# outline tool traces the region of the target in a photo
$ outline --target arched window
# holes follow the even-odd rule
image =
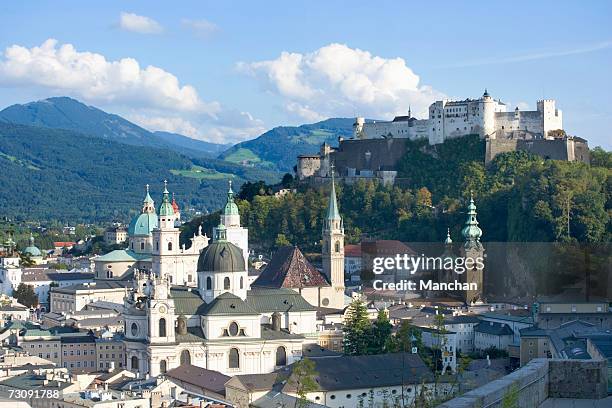
[[[168,251],[172,251],[172,242],[168,242],[167,248],[168,246]]]
[[[144,242],[141,242],[140,245],[140,249],[143,250],[144,250],[145,246]]]
[[[335,251],[336,253],[340,252],[340,243],[341,242],[337,241],[335,243]]]
[[[131,328],[131,335],[134,337],[136,337],[138,333],[138,325],[136,323],[132,323]]]
[[[229,290],[230,288],[230,279],[229,277],[225,277],[224,280],[224,288],[225,290]]]
[[[207,277],[206,280],[206,288],[207,290],[211,290],[212,288],[212,281],[211,277]]]
[[[243,277],[240,277],[240,289],[243,289],[244,285],[244,281]]]
[[[281,346],[276,349],[276,360],[275,365],[278,366],[285,366],[287,363],[287,358],[286,351],[285,347]]]
[[[139,361],[137,357],[135,356],[134,355],[131,359],[131,369],[134,370],[138,370],[139,368]]]
[[[187,365],[191,364],[191,359],[190,352],[187,350],[183,350],[180,355],[180,365]]]
[[[159,251],[159,241],[156,241],[156,250]]]
[[[166,322],[165,318],[161,318],[159,321],[159,336],[162,337],[166,337]]]
[[[167,371],[167,364],[166,360],[161,360],[160,363],[160,372],[161,374],[165,374]]]
[[[236,369],[240,368],[239,353],[238,349],[234,348],[231,348],[229,352],[229,368],[232,369],[232,368]]]
[[[113,273],[112,270],[107,270],[107,278],[111,278],[113,277]]]

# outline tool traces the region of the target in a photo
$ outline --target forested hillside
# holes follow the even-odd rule
[[[139,210],[144,193],[144,185],[149,182],[154,199],[158,200],[161,194],[163,180],[167,179],[181,207],[190,207],[200,211],[214,210],[222,204],[228,179],[232,177],[238,185],[247,180],[263,179],[273,183],[275,175],[261,170],[251,169],[212,159],[192,159],[165,149],[128,145],[72,131],[19,125],[0,122],[0,182],[2,186],[0,197],[0,216],[21,220],[80,222],[107,222],[115,220],[129,221],[129,215]]]
[[[612,235],[610,216],[612,212],[612,182],[611,153],[598,149],[593,150],[593,165],[547,160],[521,152],[500,154],[486,169],[481,161],[479,140],[472,140],[467,144],[447,144],[433,156],[416,149],[408,151],[402,165],[403,173],[402,187],[386,187],[374,182],[359,182],[353,185],[338,185],[339,202],[348,241],[357,242],[364,237],[396,239],[407,241],[441,242],[445,238],[447,226],[451,228],[451,236],[460,241],[460,231],[465,221],[465,209],[470,190],[473,190],[484,241],[555,241],[610,242]],[[328,187],[322,189],[304,188],[284,198],[276,198],[271,195],[257,195],[251,201],[243,200],[239,202],[243,222],[249,227],[250,240],[256,246],[268,248],[287,243],[297,244],[308,250],[318,250],[323,217],[327,203]],[[184,236],[188,236],[201,221],[208,232],[218,221],[218,213],[196,220],[185,227]]]
[[[288,172],[292,172],[298,155],[305,154],[312,154],[318,152],[322,143],[326,142],[332,145],[337,146],[338,137],[348,137],[352,135],[352,125],[355,119],[343,118],[332,118],[318,123],[302,125],[297,127],[285,126],[277,127],[266,132],[255,139],[237,144],[219,156],[219,158],[236,163],[243,163],[262,168]]]

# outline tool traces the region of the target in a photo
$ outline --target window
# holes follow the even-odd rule
[[[137,336],[138,332],[138,325],[136,323],[132,323],[131,328],[131,333],[133,337]]]
[[[230,370],[232,368],[236,369],[240,368],[239,353],[238,349],[234,348],[231,348],[229,352],[229,366]]]
[[[206,280],[206,288],[207,290],[211,290],[212,288],[212,281],[211,277],[207,277]]]
[[[228,331],[231,336],[237,336],[239,332],[239,327],[237,323],[236,322],[232,322],[229,326],[229,327]]]
[[[341,242],[337,241],[335,243],[335,252],[338,253],[340,252],[340,243]]]
[[[131,359],[131,366],[132,370],[138,370],[139,368],[139,362],[137,357],[135,356],[134,355]]]
[[[172,242],[168,242],[167,249],[168,247],[168,251],[172,251]]]
[[[240,277],[240,289],[243,289],[244,284],[244,280],[243,277]]]
[[[140,249],[143,250],[144,250],[145,246],[144,242],[141,242],[140,245]]]
[[[165,337],[167,336],[166,331],[166,320],[163,318],[162,317],[159,321],[159,336],[161,337]]]
[[[184,350],[181,352],[180,359],[180,365],[191,364],[191,360],[190,353],[188,350]]]
[[[224,280],[224,290],[229,290],[230,288],[230,281],[229,277],[225,277]]]
[[[281,346],[276,349],[276,361],[275,365],[278,366],[285,366],[287,363],[287,358],[286,351],[285,347]]]
[[[161,360],[160,363],[160,373],[165,374],[167,370],[167,364],[166,360]]]

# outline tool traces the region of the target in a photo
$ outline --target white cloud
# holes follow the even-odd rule
[[[124,30],[144,34],[157,34],[162,32],[163,30],[162,26],[156,21],[149,17],[138,15],[133,13],[121,12],[120,17],[119,26]]]
[[[183,19],[181,22],[183,26],[189,29],[197,36],[201,38],[207,38],[213,34],[218,31],[218,26],[210,21],[203,19],[198,19],[194,20],[190,19]]]
[[[141,67],[135,59],[131,58],[109,61],[101,54],[77,51],[71,43],[59,45],[55,39],[48,39],[40,46],[27,48],[16,44],[5,49],[4,58],[0,58],[0,83],[11,85],[19,85],[43,87],[96,102],[135,104],[178,111],[190,111],[214,114],[220,109],[217,102],[204,103],[193,86],[180,84],[176,76],[156,66]]]
[[[104,108],[111,112],[121,114],[150,130],[162,130],[174,132],[195,138],[225,143],[236,142],[259,135],[263,130],[263,122],[248,113],[227,107],[216,101],[204,101],[193,86],[182,84],[176,76],[156,66],[141,67],[138,61],[132,58],[124,58],[113,61],[98,53],[76,50],[72,44],[60,44],[52,38],[40,45],[30,48],[17,45],[8,46],[0,57],[0,86],[24,87],[33,88],[40,94],[67,95]]]
[[[317,120],[323,117],[361,115],[373,118],[388,118],[406,112],[410,106],[415,113],[425,116],[429,104],[434,100],[445,98],[444,94],[426,85],[421,85],[419,76],[410,69],[403,58],[389,59],[373,55],[369,52],[358,49],[354,49],[342,44],[333,43],[312,52],[304,54],[283,52],[277,59],[247,63],[242,62],[237,65],[238,70],[249,74],[263,81],[269,90],[283,97],[285,101],[285,109],[290,113],[309,120]]]

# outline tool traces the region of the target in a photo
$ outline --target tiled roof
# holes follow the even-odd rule
[[[509,335],[513,335],[514,333],[513,331],[507,324],[503,323],[484,321],[474,326],[474,331],[477,332],[483,333],[500,336]]]
[[[346,244],[344,249],[345,251],[345,257],[361,257],[362,253],[361,252],[361,245],[350,244]]]
[[[127,286],[131,286],[130,282],[115,280],[95,280],[90,283],[80,284],[76,284],[65,287],[59,288],[54,288],[50,289],[54,292],[67,293],[73,294],[79,291],[98,290],[102,290],[123,289]]]
[[[444,320],[444,324],[448,325],[457,324],[476,324],[482,321],[475,315],[459,315],[457,316],[449,317]]]
[[[308,303],[300,294],[290,289],[281,288],[279,289],[257,288],[252,288],[247,294],[246,303],[259,313],[282,312],[291,311],[295,312],[302,311],[316,311],[316,308]]]
[[[277,250],[272,259],[257,279],[253,282],[252,287],[287,288],[318,287],[330,285],[324,276],[308,261],[297,247],[285,246]]]
[[[112,251],[104,255],[99,256],[94,259],[95,261],[106,262],[126,262],[149,261],[152,259],[150,254],[140,254],[135,252],[131,250],[122,249]]]
[[[206,340],[206,339],[200,326],[196,327],[187,327],[187,334],[182,334],[176,333],[175,336],[177,342],[182,343],[200,343]]]
[[[170,291],[170,296],[174,299],[175,311],[177,315],[186,315],[184,316],[199,314],[206,304],[201,298],[196,289],[184,287],[172,287]]]
[[[199,314],[206,315],[258,315],[260,314],[239,297],[228,292],[226,292],[216,297],[211,303],[210,303],[202,307]]]
[[[182,365],[169,371],[165,374],[168,378],[178,380],[195,386],[199,388],[206,389],[221,395],[225,395],[225,384],[231,377],[225,375],[216,371],[206,369],[191,365]]]

